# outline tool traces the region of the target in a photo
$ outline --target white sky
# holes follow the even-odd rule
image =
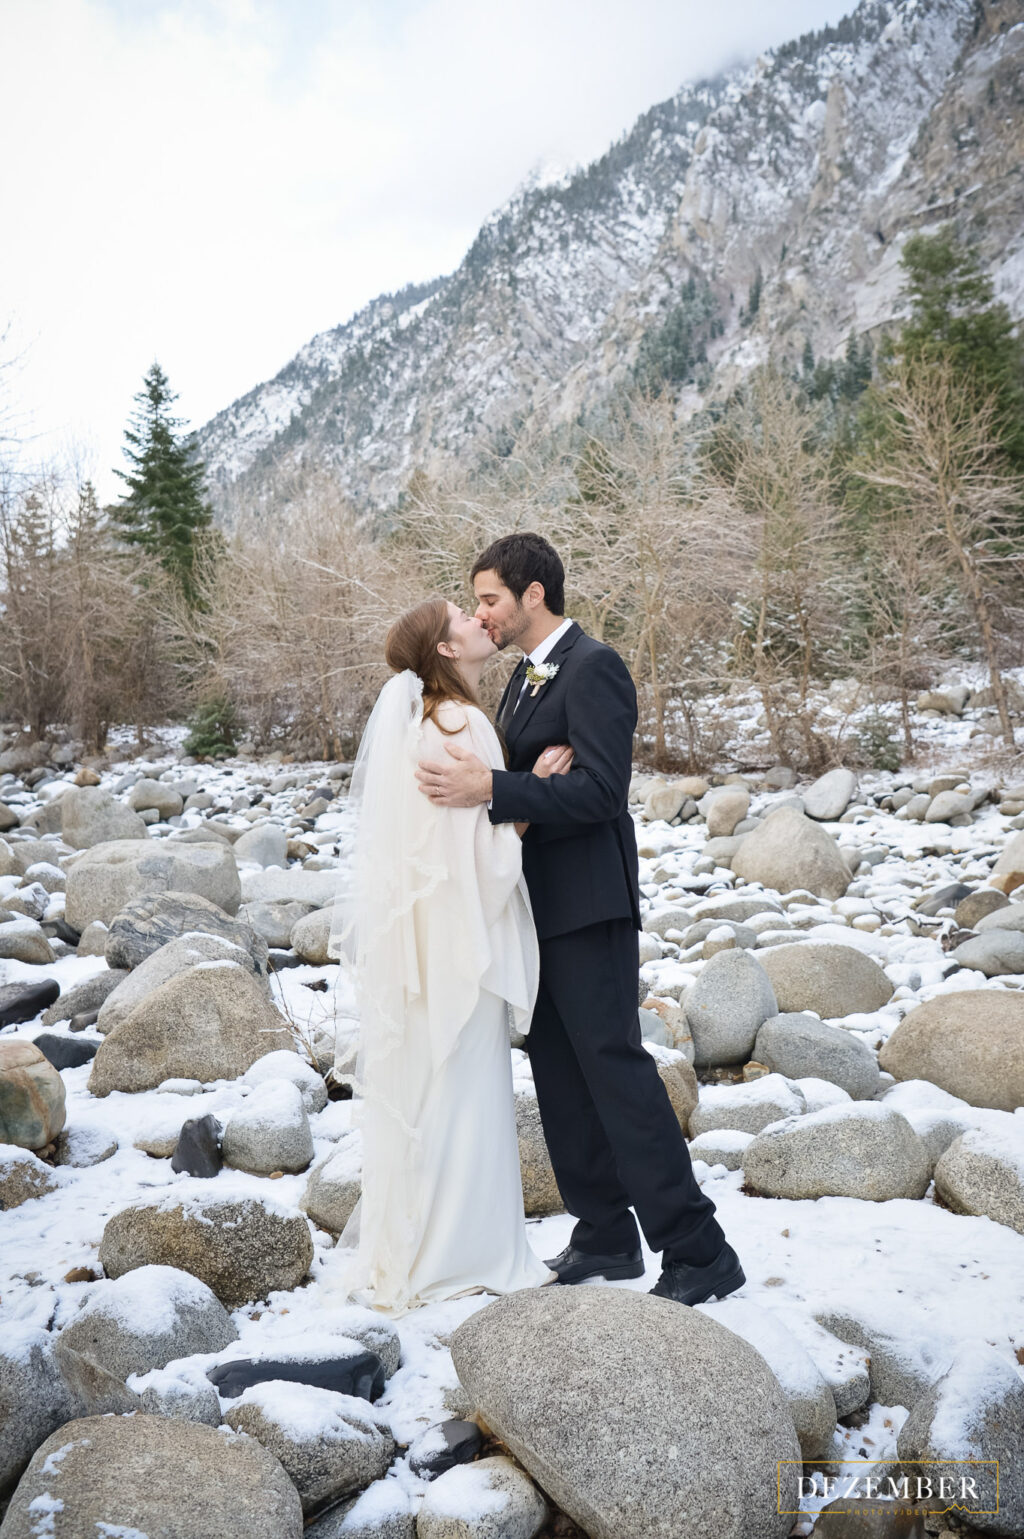
[[[484,218],[537,166],[591,161],[649,107],[691,80],[842,16],[854,0],[512,0],[88,0],[0,0],[0,329],[10,328],[0,356],[17,360],[2,377],[9,408],[33,459],[71,452],[94,475],[103,497],[115,496],[123,428],[145,369],[157,357],[179,394],[179,413],[195,426],[281,367],[313,334],[342,322],[375,295],[455,268]]]

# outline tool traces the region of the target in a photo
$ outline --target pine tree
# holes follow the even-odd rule
[[[176,398],[160,365],[154,362],[145,378],[142,390],[135,397],[136,409],[125,432],[124,454],[130,469],[114,471],[127,484],[127,494],[110,511],[122,540],[154,553],[179,584],[190,605],[197,601],[197,541],[212,525],[212,511],[204,498],[204,464],[197,458],[194,436],[180,433],[183,423],[170,413]]]

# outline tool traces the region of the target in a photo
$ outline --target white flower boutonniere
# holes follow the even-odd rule
[[[526,680],[532,686],[531,697],[535,697],[543,685],[547,683],[557,675],[560,665],[544,663],[531,664],[527,666]]]

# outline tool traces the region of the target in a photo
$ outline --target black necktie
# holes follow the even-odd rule
[[[523,656],[513,673],[509,682],[508,692],[499,720],[499,724],[505,724],[510,720],[517,704],[524,680],[529,658]]]

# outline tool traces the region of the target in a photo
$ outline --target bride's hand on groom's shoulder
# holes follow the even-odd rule
[[[553,745],[542,752],[533,767],[532,773],[539,778],[549,778],[555,775],[567,774],[572,765],[574,754],[572,748],[567,745]]]

